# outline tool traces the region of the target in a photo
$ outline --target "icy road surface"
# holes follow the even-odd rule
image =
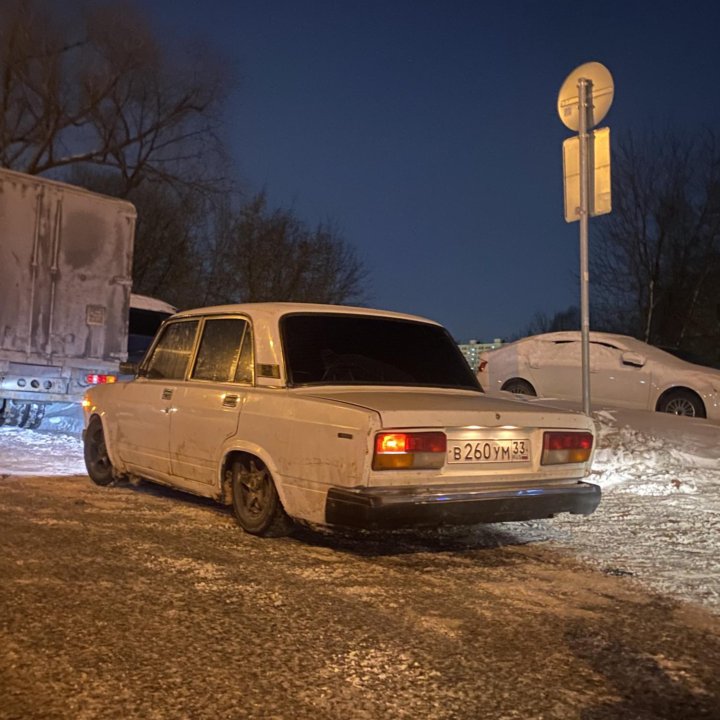
[[[595,413],[599,433],[592,480],[603,487],[604,498],[597,512],[589,517],[561,516],[552,520],[506,524],[502,529],[522,543],[555,543],[573,549],[578,555],[610,573],[632,576],[653,589],[675,597],[700,603],[720,613],[720,427],[704,421],[640,411],[602,410]],[[81,440],[77,434],[23,431],[0,427],[0,475],[63,476],[85,474]],[[482,528],[471,528],[464,533],[482,535]]]

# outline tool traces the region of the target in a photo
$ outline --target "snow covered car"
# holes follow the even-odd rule
[[[590,385],[592,402],[604,405],[651,410],[720,421],[720,371],[690,363],[632,337],[598,332],[590,332]],[[581,333],[576,331],[563,331],[527,337],[481,355],[478,377],[484,388],[544,397],[580,401],[582,396],[581,359]]]
[[[447,330],[430,320],[404,314],[329,305],[262,303],[196,309],[176,314],[164,323],[131,382],[93,387],[85,396],[85,460],[91,480],[103,486],[123,477],[142,477],[232,505],[239,526],[259,536],[287,533],[293,520],[360,528],[377,528],[522,520],[550,517],[561,512],[591,514],[600,501],[600,488],[583,480],[590,470],[595,425],[582,414],[543,407],[520,400],[487,398]]]

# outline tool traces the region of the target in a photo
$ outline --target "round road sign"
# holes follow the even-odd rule
[[[592,82],[592,105],[588,122],[588,129],[595,127],[606,115],[612,103],[614,92],[614,86],[612,77],[608,69],[599,62],[589,62],[578,67],[568,75],[560,90],[557,103],[558,113],[562,122],[570,129],[575,131],[579,131],[579,113],[578,82],[581,78]]]

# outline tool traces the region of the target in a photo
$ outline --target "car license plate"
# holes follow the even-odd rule
[[[527,462],[530,458],[530,444],[528,439],[494,439],[465,441],[457,440],[448,440],[448,463],[494,463]]]

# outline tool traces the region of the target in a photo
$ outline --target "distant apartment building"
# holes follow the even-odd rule
[[[476,372],[479,362],[479,357],[481,353],[489,350],[493,350],[501,346],[503,343],[502,339],[498,338],[489,343],[482,343],[473,339],[465,344],[459,344],[460,349],[472,369]]]

